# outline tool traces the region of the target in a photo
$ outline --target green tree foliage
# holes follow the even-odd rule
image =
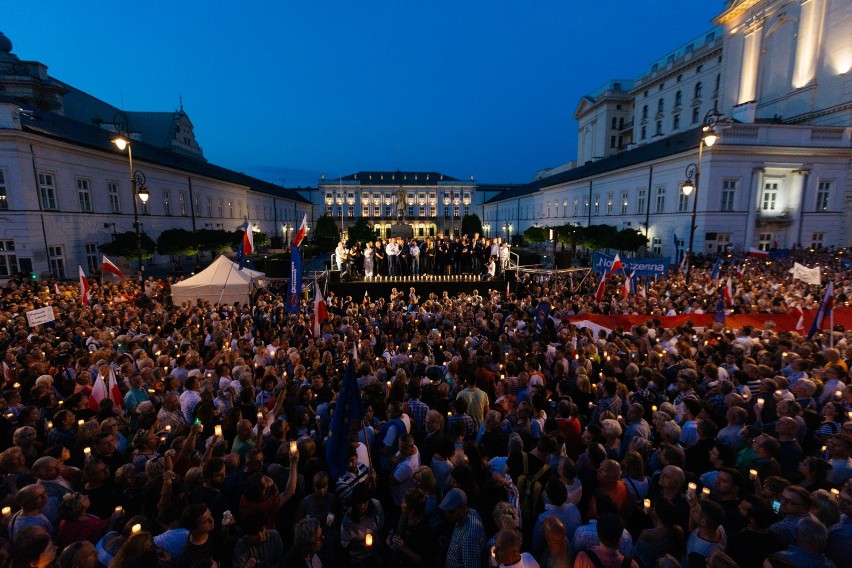
[[[584,228],[581,244],[587,248],[592,249],[604,249],[617,247],[616,237],[619,232],[615,226],[603,224],[591,225]]]
[[[314,239],[331,239],[335,241],[339,240],[340,232],[336,219],[336,218],[327,214],[324,214],[317,219],[315,230],[313,233]]]
[[[232,233],[222,230],[202,229],[195,232],[195,237],[199,250],[211,252],[211,254],[222,253],[232,248]]]
[[[483,234],[483,229],[481,219],[475,214],[467,214],[463,216],[461,224],[461,233],[464,235],[472,236],[477,233],[481,235]]]
[[[175,256],[190,256],[198,254],[200,250],[199,243],[195,233],[184,229],[176,228],[164,230],[157,239],[157,250],[160,255]]]
[[[615,248],[622,251],[636,252],[648,243],[648,239],[639,231],[635,229],[625,229],[616,233],[615,241],[610,248]]]
[[[138,258],[137,247],[136,231],[128,231],[114,234],[111,242],[104,244],[98,247],[103,253],[112,256],[118,256],[130,259],[134,259]],[[143,232],[140,237],[141,258],[148,259],[153,257],[156,250],[156,244],[148,235]]]
[[[349,242],[361,241],[362,243],[370,241],[374,241],[379,238],[379,232],[373,228],[366,218],[360,217],[354,224],[349,227],[348,232],[348,238]]]
[[[546,241],[549,233],[547,228],[533,226],[526,229],[523,234],[525,240],[532,243],[538,243]]]

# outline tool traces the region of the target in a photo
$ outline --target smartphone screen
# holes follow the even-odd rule
[[[779,513],[780,509],[780,504],[781,504],[779,500],[773,500],[772,503],[772,508],[775,513]]]

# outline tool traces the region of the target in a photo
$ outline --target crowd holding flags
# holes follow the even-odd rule
[[[89,293],[90,288],[90,284],[87,279],[81,266],[78,266],[79,272],[79,277],[80,297],[83,303],[84,304],[88,304],[90,300]]]
[[[808,334],[807,339],[811,340],[817,331],[821,329],[824,318],[832,315],[834,284],[833,282],[829,282],[828,286],[815,316]]]
[[[116,276],[121,279],[125,279],[125,276],[121,270],[110,260],[103,254],[101,269],[102,273],[106,273],[108,272]]]
[[[355,375],[355,363],[357,359],[357,353],[353,345],[353,353],[347,365],[340,391],[336,401],[334,413],[331,420],[328,437],[326,441],[326,458],[332,479],[336,479],[345,473],[348,460],[349,442],[349,436],[353,425],[360,425],[364,415],[361,397]]]
[[[314,299],[313,322],[313,335],[315,339],[320,337],[321,333],[321,325],[328,317],[327,307],[322,294],[318,283],[315,278],[314,283]]]
[[[618,254],[616,254],[610,267],[610,268],[602,273],[602,277],[597,289],[595,297],[595,302],[600,303],[603,299],[605,291],[605,287],[610,275],[617,270],[623,270],[624,266]]]
[[[100,412],[100,402],[106,398],[110,398],[115,406],[122,408],[124,407],[124,398],[118,385],[114,369],[109,366],[108,383],[104,381],[103,375],[99,372],[92,386],[92,391],[88,398],[88,407],[93,411]]]

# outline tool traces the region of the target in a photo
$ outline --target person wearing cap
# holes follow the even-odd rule
[[[445,562],[445,568],[476,568],[481,566],[482,556],[486,539],[482,521],[478,513],[468,507],[466,494],[460,489],[454,488],[445,495],[439,506],[440,510],[444,512],[446,517],[454,526]]]

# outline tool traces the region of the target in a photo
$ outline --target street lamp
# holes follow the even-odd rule
[[[139,170],[134,170],[132,154],[132,146],[129,140],[129,131],[126,120],[122,123],[115,121],[115,128],[121,133],[128,134],[124,137],[120,136],[112,140],[121,152],[127,149],[128,155],[130,179],[133,199],[134,227],[136,235],[136,244],[138,265],[138,269],[140,273],[140,278],[144,280],[144,267],[142,257],[140,224],[139,219],[138,207],[136,202],[137,196],[143,204],[147,203],[149,196],[149,191],[145,185],[146,179],[144,173]]]
[[[689,283],[689,271],[692,265],[693,245],[696,226],[697,203],[703,150],[703,146],[712,147],[718,139],[716,127],[722,115],[713,108],[705,115],[702,126],[702,136],[699,143],[698,163],[690,163],[685,170],[685,180],[681,185],[681,190],[687,198],[694,192],[689,241],[687,253],[687,270],[685,274],[686,283]]]

